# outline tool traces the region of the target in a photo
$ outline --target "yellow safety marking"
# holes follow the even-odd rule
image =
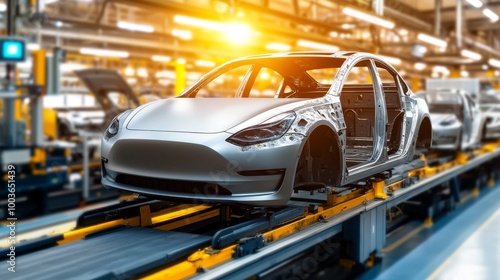
[[[138,217],[127,219],[120,219],[103,223],[96,225],[75,230],[68,232],[63,235],[64,239],[57,242],[59,245],[69,243],[83,238],[87,235],[94,232],[115,226],[121,225],[138,226],[140,223],[140,218]]]
[[[433,221],[432,217],[427,217],[424,222],[425,226],[429,228],[430,227],[432,227],[433,223]]]
[[[178,228],[201,221],[218,216],[219,216],[220,212],[219,209],[215,209],[215,210],[203,213],[176,221],[170,222],[167,224],[155,227],[153,228],[167,231],[172,230]]]
[[[157,272],[147,276],[141,279],[147,280],[158,279],[183,279],[193,275],[197,273],[200,268],[210,268],[214,266],[227,261],[231,259],[234,252],[236,245],[232,245],[221,250],[216,250],[212,252],[207,253],[207,250],[199,251],[193,254],[185,261],[172,266],[166,269]]]
[[[278,228],[267,232],[263,234],[264,238],[269,242],[277,240],[293,233],[303,229],[310,225],[322,220],[328,219],[338,214],[363,204],[370,200],[375,199],[374,190],[370,190],[365,194],[350,200],[331,207],[325,209],[315,214],[308,215],[301,219],[293,222],[284,226]]]
[[[389,252],[395,249],[414,236],[427,227],[425,224],[426,223],[424,223],[419,226],[411,231],[403,237],[395,242],[388,246],[383,248],[381,251],[385,253],[385,252]]]
[[[151,220],[153,225],[156,224],[163,222],[192,214],[207,209],[211,208],[213,206],[207,205],[188,205],[186,209],[186,205],[180,205],[175,207],[171,208],[168,209],[168,213],[162,214],[156,216]]]
[[[87,234],[92,233],[97,231],[115,226],[121,225],[134,226],[141,226],[141,216],[131,218],[127,219],[120,219],[112,221],[106,222],[100,224],[79,229],[68,232],[64,234],[64,239],[58,242],[58,244],[63,244],[75,241],[84,238]],[[163,222],[172,219],[197,212],[212,207],[208,205],[200,205],[192,207],[185,209],[186,205],[180,205],[175,207],[174,207],[163,210],[155,214],[155,215],[151,220],[152,224]],[[141,214],[144,210],[140,208]]]

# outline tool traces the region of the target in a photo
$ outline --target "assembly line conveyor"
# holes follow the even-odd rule
[[[381,250],[385,244],[386,232],[386,213],[389,208],[446,182],[454,182],[459,175],[480,167],[485,170],[488,183],[498,178],[499,171],[492,162],[500,160],[500,143],[490,143],[472,152],[461,153],[449,160],[432,165],[430,157],[423,157],[401,167],[346,188],[327,188],[326,193],[300,192],[306,196],[296,194],[286,207],[272,209],[228,206],[224,205],[198,205],[154,200],[140,197],[84,213],[79,218],[75,229],[65,233],[19,244],[15,247],[18,271],[14,276],[7,271],[0,271],[0,278],[7,276],[11,279],[63,279],[74,277],[89,279],[125,279],[129,278],[160,279],[191,278],[198,279],[244,279],[280,265],[289,258],[317,245],[340,233],[353,244],[353,261],[365,263],[371,255]],[[4,259],[8,252],[3,250],[0,254]],[[456,189],[456,182],[448,185]]]

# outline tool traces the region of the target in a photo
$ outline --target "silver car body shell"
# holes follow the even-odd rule
[[[128,111],[119,118],[119,131],[112,139],[102,141],[103,171],[102,182],[105,186],[153,196],[186,199],[199,202],[221,202],[257,205],[281,205],[287,202],[291,196],[299,157],[307,139],[317,127],[326,126],[334,132],[338,140],[342,160],[339,167],[341,174],[338,184],[344,185],[391,168],[413,157],[417,132],[423,119],[429,116],[426,102],[409,91],[400,97],[404,112],[403,131],[399,148],[394,154],[387,156],[386,149],[385,105],[380,86],[375,91],[377,103],[375,115],[377,120],[375,129],[378,133],[375,138],[372,158],[365,163],[348,169],[345,163],[345,124],[339,95],[347,74],[358,61],[365,59],[372,61],[378,58],[370,54],[358,53],[346,56],[340,53],[327,55],[345,57],[345,61],[339,70],[333,83],[325,96],[313,99],[257,99],[247,98],[225,99],[204,99],[178,98],[158,101],[143,105],[132,111]],[[256,125],[284,112],[294,112],[297,117],[286,133],[280,139],[241,148],[225,140],[243,129]],[[164,189],[146,189],[129,184],[116,182],[116,175],[122,173],[181,181],[215,183],[231,191],[231,195],[222,195],[196,190],[192,193],[175,192]],[[181,123],[166,124],[162,121],[173,117]],[[273,174],[259,174],[260,170],[275,170]],[[375,71],[376,84],[381,85],[380,77]],[[159,113],[154,107],[170,107]],[[218,107],[224,115],[213,114]],[[391,65],[386,66],[397,73]],[[184,91],[189,92],[193,86]]]
[[[486,126],[485,139],[492,140],[500,139],[500,104],[481,104],[481,110],[487,120]]]
[[[462,119],[452,113],[430,112],[433,134],[433,141],[432,148],[436,150],[448,150],[452,151],[461,150],[466,150],[472,148],[480,143],[483,139],[484,131],[486,123],[486,119],[485,115],[481,113],[479,106],[465,91],[454,89],[437,89],[418,93],[416,95],[425,94],[440,94],[438,93],[454,94],[458,97],[461,103],[462,113]],[[456,121],[442,124],[442,121],[452,118]],[[459,104],[450,104],[448,106],[456,106]],[[433,108],[430,102],[429,107]]]

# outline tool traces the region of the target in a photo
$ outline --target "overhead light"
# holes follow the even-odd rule
[[[462,50],[461,51],[461,55],[465,57],[469,58],[473,60],[481,60],[482,56],[481,54],[468,50],[464,49]]]
[[[137,76],[142,77],[148,77],[148,73],[146,68],[142,67],[138,69],[137,72]]]
[[[164,71],[160,71],[156,72],[155,77],[158,78],[171,79],[175,79],[176,76],[174,71],[170,71],[166,70]]]
[[[400,65],[401,63],[401,59],[394,57],[382,55],[377,55],[385,61],[388,62],[393,65]]]
[[[494,70],[494,75],[496,76],[500,76],[500,71],[496,70],[495,72]]]
[[[487,8],[483,10],[483,14],[487,17],[493,22],[495,22],[499,20],[499,16],[491,10]]]
[[[174,36],[180,38],[184,40],[191,40],[192,38],[192,32],[188,30],[173,29],[171,32],[172,36]]]
[[[7,7],[5,3],[0,3],[0,12],[5,12]]]
[[[347,7],[346,7],[342,10],[344,14],[363,20],[383,27],[390,29],[394,28],[395,24],[394,22],[386,20],[382,18],[357,10]]]
[[[63,72],[71,72],[75,70],[79,70],[87,68],[86,67],[85,65],[77,63],[61,63],[60,66],[60,70]]]
[[[207,20],[192,17],[179,15],[175,15],[174,18],[174,22],[176,23],[194,26],[202,28],[215,30],[219,30],[219,31],[224,29],[223,24],[218,22]]]
[[[445,75],[449,75],[450,73],[449,69],[447,67],[439,65],[437,65],[433,67],[433,72],[440,73],[441,73]]]
[[[288,51],[291,49],[291,46],[286,44],[278,43],[269,43],[266,45],[266,49],[277,51],[283,51],[281,52]]]
[[[57,26],[58,28],[63,26],[63,23],[60,21],[56,21],[55,24],[56,28]]]
[[[477,8],[479,8],[483,6],[483,3],[479,0],[466,0],[469,4]]]
[[[482,70],[488,70],[488,65],[484,64],[481,66]]]
[[[414,64],[415,69],[419,71],[423,70],[427,66],[426,64],[421,62],[418,62]]]
[[[419,33],[417,37],[418,39],[427,43],[432,44],[438,47],[445,48],[446,48],[447,44],[447,42],[439,38],[422,33]]]
[[[196,60],[195,63],[195,65],[202,67],[214,67],[216,65],[215,62],[211,61],[201,60]]]
[[[408,34],[408,30],[406,29],[400,29],[399,31],[399,35],[403,36],[407,36]]]
[[[465,70],[462,70],[460,73],[461,77],[469,77],[469,72]]]
[[[150,25],[147,25],[134,23],[122,21],[118,21],[117,26],[122,29],[127,29],[127,30],[143,32],[150,33],[154,31],[154,27]]]
[[[345,23],[341,25],[341,28],[344,29],[350,29],[355,28],[355,25],[353,24],[347,23]]]
[[[27,50],[31,50],[30,51],[34,50],[38,50],[40,49],[40,45],[35,43],[28,43],[26,46]]]
[[[170,62],[171,60],[172,59],[168,56],[160,55],[154,55],[150,58],[154,61],[163,62]]]
[[[231,43],[236,44],[243,44],[249,42],[252,38],[253,31],[250,26],[240,22],[232,22],[224,25],[224,27],[222,31],[226,33],[227,40]]]
[[[186,64],[187,63],[186,59],[182,58],[178,58],[176,61],[176,63],[181,64]]]
[[[328,34],[332,37],[338,37],[338,33],[339,32],[333,31]]]
[[[124,73],[127,76],[134,76],[135,74],[135,69],[129,66],[130,67],[126,67]]]
[[[297,43],[298,46],[308,48],[321,50],[338,51],[339,49],[339,47],[334,45],[326,44],[312,41],[299,39]]]
[[[495,59],[491,58],[488,61],[489,64],[494,67],[500,68],[500,60]]]
[[[129,56],[129,53],[125,51],[111,50],[92,48],[80,48],[79,52],[82,54],[89,55],[103,56],[110,57],[116,57],[125,58]]]

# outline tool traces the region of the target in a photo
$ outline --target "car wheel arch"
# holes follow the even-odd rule
[[[316,159],[313,156],[313,160],[323,160],[326,164],[326,168],[323,168],[321,164],[320,165],[313,163],[313,173],[318,174],[322,171],[331,175],[321,176],[321,180],[315,176],[314,181],[336,186],[340,186],[343,181],[345,171],[344,148],[345,142],[339,135],[345,134],[344,130],[338,129],[329,122],[325,121],[323,122],[318,122],[310,127],[300,147],[297,157],[295,185],[296,184],[301,181],[300,177],[305,174],[299,170],[301,167],[301,161],[303,161],[308,148],[308,143],[314,149],[314,153],[327,150],[330,151],[330,147],[336,147],[331,151],[333,158],[321,158],[320,155],[316,155]],[[323,170],[318,170],[319,167]],[[306,178],[302,178],[303,181]]]
[[[430,119],[427,115],[422,120],[418,126],[416,138],[415,148],[422,148],[429,149],[431,145],[432,139],[432,127]]]

